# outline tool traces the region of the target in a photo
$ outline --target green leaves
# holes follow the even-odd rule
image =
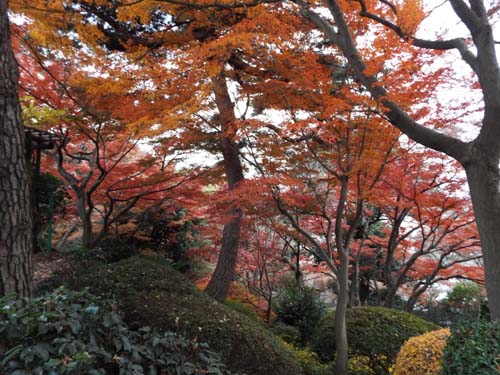
[[[125,374],[158,374],[163,373],[183,375],[198,374],[226,374],[218,356],[207,350],[205,346],[188,340],[170,331],[160,335],[147,326],[132,332],[124,322],[114,303],[94,296],[87,291],[76,292],[60,288],[52,293],[35,299],[13,300],[12,297],[0,299],[0,310],[5,318],[0,320],[0,348],[8,348],[0,356],[0,373],[4,375],[22,375],[26,374],[55,375],[86,373],[92,375],[106,374],[109,369],[115,369]]]
[[[444,355],[442,375],[450,375],[455,374],[472,375],[476,374],[489,375],[497,375],[500,370],[500,322],[486,322],[464,323],[451,327],[451,336],[448,340]]]

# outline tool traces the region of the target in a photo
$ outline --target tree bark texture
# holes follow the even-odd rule
[[[241,222],[243,214],[241,209],[237,207],[232,207],[226,214],[229,220],[224,226],[222,237],[222,243],[216,267],[206,288],[205,291],[209,296],[220,302],[225,300],[229,292],[231,284],[234,278],[239,246],[241,227]],[[225,170],[229,191],[234,190],[237,184],[244,179],[243,169],[239,155],[239,149],[237,144],[233,141],[236,131],[234,124],[234,105],[231,100],[229,94],[225,78],[222,74],[213,79],[216,102],[219,113],[221,124],[221,145],[223,156]]]
[[[31,191],[29,163],[26,156],[26,143],[24,131],[21,120],[21,113],[18,95],[18,80],[19,76],[17,63],[12,52],[7,11],[8,7],[8,0],[0,0],[0,296],[15,292],[20,297],[30,296],[32,292],[32,266],[31,257],[33,248],[32,235]]]
[[[498,157],[489,153],[475,144],[471,151],[470,161],[464,165],[467,176],[478,229],[479,231],[485,271],[485,282],[488,299],[488,304],[492,319],[496,320],[500,320],[500,192],[499,190],[500,176],[498,164]]]

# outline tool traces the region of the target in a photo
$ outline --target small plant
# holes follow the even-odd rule
[[[466,375],[498,375],[500,372],[500,322],[476,322],[474,323],[462,323],[451,327],[451,335],[446,346],[444,355],[442,375],[453,375],[457,374]]]
[[[450,334],[450,330],[446,328],[440,330],[432,331],[425,334],[411,338],[402,346],[395,363],[393,375],[440,375],[442,364],[443,352]]]
[[[146,327],[133,331],[127,327],[113,302],[104,300],[93,295],[87,291],[75,292],[60,287],[52,293],[38,298],[19,300],[8,298],[0,298],[0,312],[2,316],[0,323],[0,373],[5,375],[46,374],[144,374],[225,374],[224,368],[217,355],[209,351],[206,345],[190,341],[172,332],[159,334]]]
[[[299,340],[301,345],[305,345],[306,343],[311,341],[315,334],[316,327],[325,309],[324,304],[320,301],[319,296],[316,290],[305,286],[300,288],[294,282],[288,282],[282,290],[277,298],[277,302],[275,310],[277,316],[276,321],[295,327],[299,330],[300,334]]]

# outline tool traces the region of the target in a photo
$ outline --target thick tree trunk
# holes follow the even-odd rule
[[[234,278],[235,268],[237,259],[242,213],[240,209],[235,209],[230,213],[233,215],[229,223],[224,226],[222,240],[222,244],[215,270],[214,271],[205,291],[209,296],[222,303],[226,298],[229,292],[230,286]]]
[[[476,144],[472,149],[470,159],[464,165],[468,180],[471,196],[480,237],[484,263],[487,295],[492,320],[500,320],[500,190],[499,192],[500,176],[498,165],[498,157],[481,149]]]
[[[242,210],[236,207],[228,211],[229,221],[224,226],[222,240],[222,244],[216,267],[208,284],[205,291],[209,296],[220,302],[224,301],[228,295],[231,283],[233,281],[237,259],[240,236],[242,215]],[[221,142],[221,146],[223,154],[225,170],[229,191],[233,190],[240,181],[244,180],[243,169],[239,155],[238,145],[233,140],[236,131],[234,123],[235,118],[234,113],[234,106],[229,95],[224,75],[220,75],[213,80],[215,96],[221,122],[222,137]]]
[[[32,292],[32,267],[31,258],[33,246],[32,238],[31,187],[29,165],[26,156],[26,148],[24,131],[21,121],[21,114],[18,96],[18,69],[11,47],[8,18],[7,14],[8,0],[0,0],[0,203],[0,296],[10,293],[15,293],[21,297],[30,296]]]

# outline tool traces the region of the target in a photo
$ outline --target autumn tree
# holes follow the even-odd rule
[[[0,135],[0,198],[2,202],[0,210],[0,223],[1,227],[0,244],[0,296],[15,292],[20,297],[27,297],[31,295],[32,289],[32,265],[31,258],[33,246],[32,239],[32,228],[29,160],[27,156],[25,135],[21,119],[21,112],[18,95],[18,67],[11,48],[11,40],[8,15],[8,0],[0,0]]]
[[[241,110],[240,101],[246,101],[258,109],[260,103],[283,106],[287,94],[296,91],[298,86],[288,84],[292,79],[301,76],[304,70],[300,63],[317,59],[310,53],[304,60],[304,48],[296,52],[286,43],[296,34],[309,26],[287,10],[276,6],[261,6],[250,8],[230,6],[222,9],[210,9],[181,3],[117,2],[104,4],[75,1],[66,7],[60,2],[36,6],[33,2],[17,1],[19,11],[39,22],[30,26],[30,38],[52,50],[64,49],[69,56],[77,55],[83,66],[98,66],[99,74],[94,74],[94,93],[105,87],[109,95],[121,93],[120,105],[114,105],[113,116],[119,116],[125,112],[132,120],[128,127],[140,127],[143,135],[161,140],[169,137],[177,140],[177,149],[202,149],[213,152],[221,162],[229,192],[243,180],[243,166],[240,156],[242,130],[261,125],[248,121],[245,110]],[[235,201],[225,212],[227,219],[223,231],[219,260],[206,293],[221,301],[225,298],[234,273],[239,241],[242,213]],[[93,63],[98,59],[109,61],[108,66]],[[304,100],[304,95],[294,94],[295,100]],[[233,87],[246,86],[235,94]],[[51,12],[55,17],[45,18],[46,12]],[[313,73],[303,77],[314,78]],[[90,53],[84,54],[86,45]],[[295,54],[292,61],[288,57]]]
[[[386,171],[379,183],[379,193],[371,203],[379,207],[378,230],[368,236],[374,260],[372,265],[378,264],[380,275],[376,270],[372,272],[375,280],[382,280],[386,286],[380,297],[384,306],[393,308],[395,296],[399,293],[406,296],[405,309],[411,310],[426,290],[436,283],[454,279],[467,278],[481,282],[483,277],[483,270],[475,261],[481,257],[478,235],[470,203],[461,190],[464,182],[459,176],[459,167],[448,162],[434,152],[414,150],[410,153],[404,154],[385,167]]]
[[[274,231],[261,220],[249,217],[245,221],[241,248],[238,261],[237,272],[240,281],[248,288],[250,292],[259,296],[266,302],[264,320],[269,323],[271,321],[274,298],[278,289],[278,285],[286,273],[290,270],[287,264],[283,261],[287,248],[287,243],[283,241],[279,234]]]
[[[500,233],[497,219],[500,214],[499,167],[500,149],[498,120],[500,116],[499,90],[500,72],[496,51],[491,18],[497,14],[498,6],[492,4],[489,10],[483,0],[450,0],[449,16],[456,16],[469,32],[468,36],[449,39],[427,40],[417,37],[415,32],[424,15],[421,2],[366,1],[362,0],[351,2],[327,0],[316,4],[297,2],[303,14],[323,32],[327,39],[343,53],[360,82],[381,105],[381,114],[400,130],[416,142],[452,157],[462,165],[466,173],[482,246],[489,306],[493,320],[500,320],[500,296],[497,292],[500,288]],[[410,46],[415,51],[424,49],[434,51],[457,51],[476,77],[482,94],[484,107],[482,120],[470,125],[481,128],[474,141],[469,142],[416,120],[392,87],[385,85],[384,75],[380,74],[382,67],[391,59],[384,46],[390,45],[393,51]],[[360,25],[364,27],[377,26],[378,32],[373,43],[379,53],[378,68],[366,59],[355,36]],[[315,5],[324,5],[329,11],[328,17],[313,10]],[[423,73],[429,64],[420,63],[414,66]],[[410,82],[412,78],[408,77],[401,82]]]
[[[334,275],[337,297],[335,321],[336,331],[336,370],[340,373],[347,373],[347,343],[345,314],[349,301],[349,266],[353,245],[364,215],[364,205],[390,157],[398,137],[388,128],[383,129],[383,123],[362,110],[368,108],[369,100],[362,105],[353,104],[351,95],[335,98],[344,110],[331,114],[329,106],[318,106],[317,112],[310,112],[311,119],[292,121],[279,135],[281,140],[260,145],[257,149],[272,153],[272,158],[266,152],[263,157],[255,153],[251,154],[254,164],[263,177],[259,184],[268,186],[268,198],[276,204],[277,209],[286,220],[290,233],[310,251]],[[303,121],[308,124],[307,130],[298,133],[302,141],[294,143],[293,129]],[[321,103],[321,99],[329,100],[333,97],[330,90],[326,88],[316,99]],[[278,146],[286,147],[286,151],[281,156],[271,151]],[[373,129],[379,127],[378,132]]]
[[[31,98],[26,105],[25,118],[34,126],[48,130],[54,135],[55,149],[45,151],[44,167],[62,178],[68,186],[74,202],[75,212],[82,225],[82,243],[85,248],[94,248],[107,235],[111,227],[119,222],[133,209],[172,199],[182,185],[183,192],[188,194],[190,189],[184,189],[185,183],[194,179],[200,173],[196,169],[189,172],[176,169],[177,155],[160,155],[154,149],[142,150],[139,145],[140,133],[126,126],[132,120],[122,112],[120,116],[110,117],[110,104],[120,98],[107,96],[95,96],[89,92],[92,81],[86,80],[76,66],[37,49],[19,27],[17,36],[16,51],[19,57],[21,70],[21,93]]]

